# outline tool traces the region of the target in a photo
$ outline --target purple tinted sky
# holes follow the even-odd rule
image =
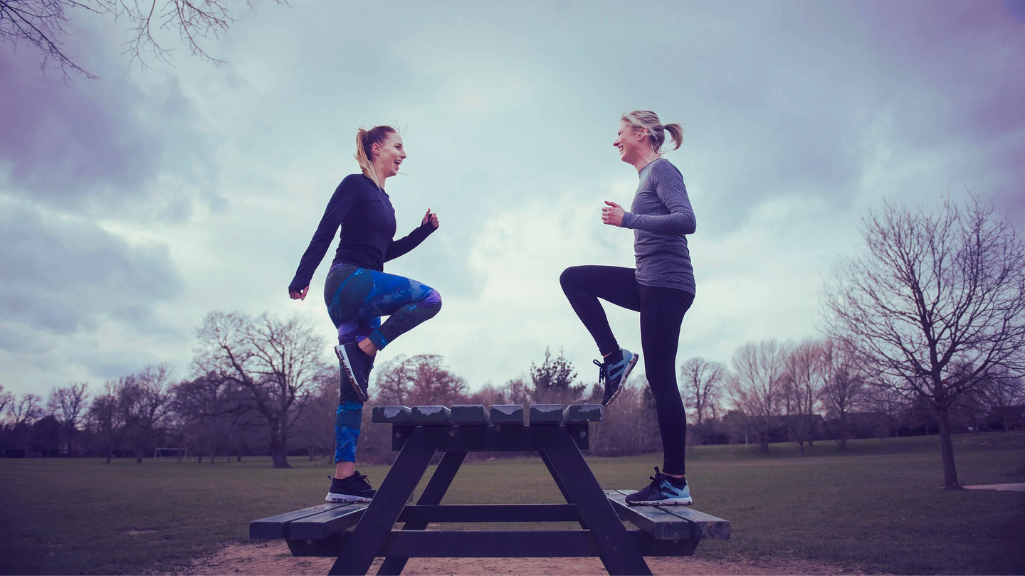
[[[318,272],[306,303],[288,302],[284,291],[335,184],[356,169],[351,148],[357,126],[399,121],[410,155],[402,177],[389,182],[402,230],[413,227],[428,206],[442,215],[442,231],[388,269],[434,285],[445,297],[445,311],[428,325],[398,340],[388,354],[439,353],[475,387],[519,376],[550,347],[563,348],[578,367],[587,366],[595,351],[558,289],[558,274],[568,264],[632,265],[631,234],[599,224],[601,200],[630,201],[637,175],[617,160],[611,145],[620,112],[646,107],[687,129],[684,147],[666,156],[683,171],[700,224],[691,242],[700,294],[684,325],[679,360],[698,355],[725,362],[741,343],[764,338],[797,339],[816,335],[817,291],[839,257],[858,251],[858,215],[885,199],[930,203],[971,190],[1025,226],[1025,1],[751,2],[716,3],[517,2],[500,5],[448,2],[406,6],[298,1],[287,7],[257,3],[225,37],[207,46],[229,64],[218,68],[180,53],[173,66],[133,69],[119,53],[126,33],[102,18],[77,13],[69,48],[100,80],[77,78],[70,85],[39,69],[39,54],[24,46],[0,50],[0,110],[0,270],[0,384],[21,393],[83,380],[97,384],[153,361],[172,361],[187,375],[195,328],[211,309],[306,314],[329,339],[333,331],[319,301],[326,265]],[[638,339],[635,315],[610,309],[610,318],[624,344]]]

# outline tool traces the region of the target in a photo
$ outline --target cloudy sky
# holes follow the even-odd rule
[[[410,156],[388,186],[403,235],[431,208],[441,217],[441,229],[413,253],[387,265],[387,271],[416,278],[442,292],[445,307],[438,317],[393,343],[382,355],[437,353],[474,388],[520,376],[550,348],[562,349],[590,381],[596,349],[560,292],[558,276],[566,266],[587,263],[632,266],[632,232],[600,224],[602,200],[629,205],[638,177],[611,147],[621,112],[645,108],[685,127],[684,146],[666,155],[683,173],[699,224],[690,242],[699,294],[684,324],[678,357],[726,361],[744,341],[815,336],[820,286],[840,257],[859,251],[858,218],[885,199],[928,204],[974,191],[1022,227],[1025,219],[1025,0],[864,2],[741,1],[733,2],[322,2],[295,0],[288,7],[257,0],[252,11],[239,2],[238,24],[206,48],[227,63],[218,67],[188,55],[173,35],[164,39],[178,50],[171,64],[128,65],[123,24],[76,11],[66,48],[97,80],[40,71],[41,54],[27,46],[0,45],[0,384],[17,393],[46,391],[74,380],[97,384],[154,362],[172,362],[187,376],[197,327],[210,310],[308,315],[330,340],[334,332],[320,296],[329,261],[320,266],[305,303],[289,301],[286,288],[336,183],[358,169],[352,157],[357,127],[399,123]],[[632,312],[608,311],[622,345],[639,348],[638,320]]]

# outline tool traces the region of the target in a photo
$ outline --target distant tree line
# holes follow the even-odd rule
[[[864,217],[862,230],[868,252],[845,260],[823,294],[824,336],[798,342],[769,339],[744,343],[725,364],[694,357],[680,364],[678,382],[688,413],[689,444],[745,443],[767,452],[773,442],[793,442],[801,453],[818,441],[832,440],[843,450],[851,438],[938,434],[946,487],[958,488],[951,433],[1025,427],[1025,242],[1016,230],[974,199],[961,205],[947,200],[937,209],[890,205]],[[157,447],[178,447],[212,463],[219,455],[270,454],[276,467],[288,467],[288,457],[332,455],[340,370],[324,360],[328,345],[303,318],[212,312],[197,330],[197,347],[185,380],[175,380],[170,365],[150,365],[136,373],[109,380],[91,395],[85,382],[52,389],[46,401],[32,393],[17,397],[0,387],[0,449],[55,455],[129,456],[140,462]],[[594,379],[581,378],[564,354],[547,351],[524,375],[497,386],[472,387],[437,355],[400,356],[384,361],[375,369],[360,442],[360,461],[389,462],[394,456],[387,427],[370,424],[371,406],[481,404],[598,403],[602,392]],[[642,376],[633,377],[592,433],[591,454],[613,456],[659,451],[660,443],[653,399]]]
[[[186,450],[200,463],[252,455],[271,455],[275,466],[288,467],[288,457],[328,458],[334,451],[334,419],[339,389],[339,371],[316,356],[324,344],[298,316],[287,320],[213,312],[199,329],[200,342],[190,378],[174,380],[169,364],[154,365],[109,381],[91,395],[85,382],[52,389],[46,401],[32,393],[16,397],[0,388],[0,450],[31,455],[125,457],[141,462],[161,446]],[[688,412],[688,444],[748,444],[768,452],[770,443],[793,442],[802,452],[816,441],[835,441],[842,450],[850,438],[881,438],[938,433],[937,417],[926,399],[902,396],[872,383],[851,352],[832,339],[796,343],[767,340],[745,344],[735,352],[729,366],[695,357],[681,363],[678,380]],[[388,427],[370,423],[372,405],[537,404],[599,403],[602,390],[594,380],[580,379],[571,361],[547,349],[544,358],[531,365],[527,374],[499,386],[487,385],[471,391],[466,380],[453,372],[439,355],[397,356],[375,368],[371,398],[365,410],[358,458],[369,463],[390,463],[394,457]],[[604,456],[633,455],[661,450],[654,400],[642,375],[637,375],[606,411],[602,422],[592,427],[590,454]],[[1020,379],[996,379],[978,387],[950,411],[956,431],[1008,430],[1025,428],[1025,390]],[[481,454],[478,458],[503,457],[510,454]]]

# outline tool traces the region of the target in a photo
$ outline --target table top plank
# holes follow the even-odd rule
[[[374,406],[372,412],[372,423],[402,424],[410,424],[412,421],[412,411],[409,407],[403,406]]]
[[[565,424],[572,423],[599,422],[602,420],[603,408],[600,404],[575,404],[568,407],[565,412],[563,423]]]
[[[487,409],[482,405],[451,405],[452,420],[454,424],[462,426],[489,426],[491,422]]]
[[[492,405],[490,411],[491,421],[497,425],[524,425],[524,409],[522,405]]]
[[[538,425],[558,425],[562,423],[563,417],[563,405],[559,404],[534,404],[530,406],[529,417],[529,423],[531,426]]]
[[[453,423],[451,411],[448,407],[435,405],[429,406],[415,406],[412,410],[412,424],[417,425],[426,425],[431,426],[436,425],[445,426],[449,426]]]

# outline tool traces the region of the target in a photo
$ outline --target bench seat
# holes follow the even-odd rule
[[[605,490],[606,494],[620,518],[633,524],[653,537],[660,540],[674,540],[694,538],[699,539],[729,539],[731,530],[730,525],[728,521],[698,511],[688,506],[673,505],[669,506],[632,506],[626,503],[625,498],[636,490]]]
[[[628,521],[652,538],[663,541],[695,540],[730,537],[730,522],[683,506],[629,506],[624,500],[631,490],[606,490],[605,494],[622,520]],[[485,505],[407,505],[398,518],[398,522],[541,522],[580,521],[581,517],[574,506],[567,504],[546,504],[524,505],[489,504]],[[368,504],[329,503],[254,521],[250,525],[250,539],[324,540],[348,530],[358,523]]]

